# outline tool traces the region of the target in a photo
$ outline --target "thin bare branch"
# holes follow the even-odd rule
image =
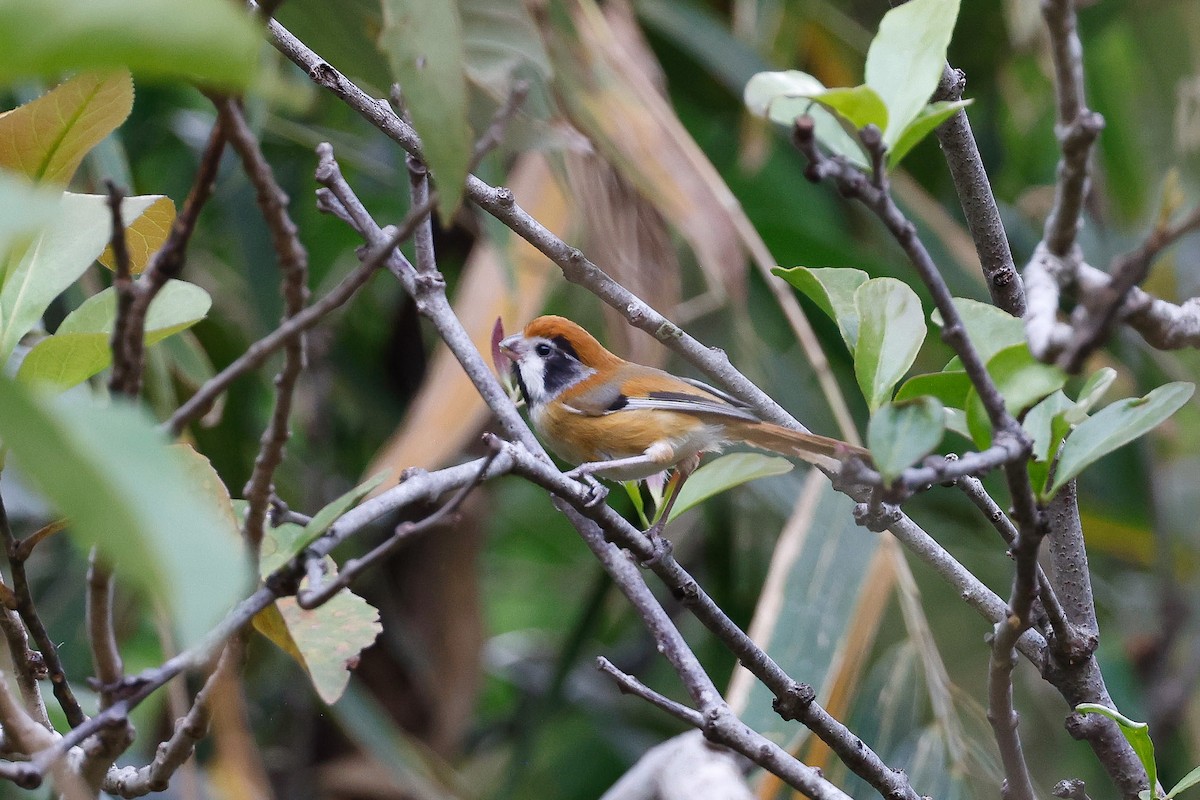
[[[25,562],[20,556],[20,548],[9,523],[2,499],[0,497],[0,542],[4,546],[10,565],[17,612],[41,653],[56,697],[71,727],[80,726],[87,718],[77,700],[66,676],[55,644],[42,622],[30,589],[25,569]]]
[[[1023,317],[1025,312],[1025,295],[1021,278],[1016,269],[1004,226],[965,110],[961,109],[935,131],[957,192],[967,225],[973,239],[990,295],[994,304],[1016,317]],[[933,99],[956,101],[962,98],[965,82],[964,74],[947,64]]]
[[[1088,293],[1081,307],[1087,311],[1076,324],[1073,338],[1060,357],[1058,362],[1066,371],[1074,373],[1079,371],[1087,357],[1108,339],[1120,317],[1120,313],[1131,293],[1148,275],[1152,261],[1165,249],[1182,237],[1200,228],[1200,205],[1176,224],[1159,224],[1139,247],[1113,260],[1111,271],[1111,280],[1103,292]]]
[[[326,295],[250,346],[245,353],[207,382],[164,423],[164,427],[174,435],[178,435],[188,422],[205,414],[220,395],[239,377],[258,367],[273,353],[293,338],[317,324],[327,315],[347,302],[374,274],[381,265],[389,258],[396,245],[410,236],[424,215],[429,213],[434,204],[433,199],[421,207],[412,209],[396,230],[390,234],[388,243],[372,250],[357,267]]]
[[[115,393],[133,397],[140,395],[144,354],[144,326],[150,304],[167,281],[178,276],[182,269],[188,245],[202,209],[210,197],[226,139],[222,124],[219,120],[212,130],[200,160],[192,187],[181,211],[176,217],[166,241],[153,256],[137,282],[130,285],[128,305],[118,316],[118,324],[114,329],[114,360],[109,389]],[[121,332],[120,339],[115,338],[118,328]]]
[[[126,767],[110,769],[102,786],[105,792],[127,798],[139,797],[154,792],[167,791],[171,778],[194,752],[195,747],[207,734],[211,718],[210,699],[216,685],[223,677],[238,667],[241,658],[228,646],[223,652],[212,674],[208,676],[186,715],[176,720],[172,736],[157,748],[154,760],[142,768]]]
[[[33,719],[48,730],[52,729],[38,681],[48,678],[48,672],[42,655],[29,647],[28,635],[20,617],[14,609],[6,607],[0,610],[0,628],[6,641],[17,685],[27,712]]]
[[[1054,204],[1045,224],[1043,241],[1051,254],[1062,259],[1070,255],[1075,247],[1081,222],[1083,206],[1089,183],[1089,160],[1092,147],[1104,125],[1103,116],[1087,109],[1084,88],[1082,46],[1078,34],[1074,0],[1042,0],[1042,11],[1047,23],[1056,78],[1055,87],[1057,102],[1057,132],[1062,150],[1058,168]]]
[[[247,124],[238,101],[229,97],[212,97],[231,145],[240,157],[246,174],[255,188],[257,203],[270,232],[281,274],[281,294],[284,300],[283,322],[299,314],[308,300],[308,256],[288,211],[288,198],[276,180],[273,171],[262,153],[258,140]],[[254,555],[259,551],[273,485],[274,473],[283,458],[290,432],[289,421],[297,382],[306,365],[305,336],[301,333],[288,339],[284,347],[283,364],[275,379],[275,402],[270,420],[262,435],[251,476],[242,492],[249,505],[243,525],[243,533]]]
[[[439,509],[421,520],[401,523],[390,537],[363,556],[349,559],[343,564],[334,580],[319,584],[310,570],[308,578],[308,587],[298,592],[296,597],[297,603],[301,608],[311,609],[324,604],[366,570],[394,553],[402,544],[418,534],[449,522],[467,496],[488,477],[490,469],[496,457],[494,450],[484,458],[475,477],[463,486]],[[321,564],[317,559],[311,559],[308,565]]]

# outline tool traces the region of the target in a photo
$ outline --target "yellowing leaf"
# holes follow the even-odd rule
[[[322,606],[310,611],[301,609],[292,597],[282,598],[254,618],[254,626],[265,636],[296,660],[308,673],[319,696],[328,704],[336,702],[348,684],[350,671],[357,666],[360,652],[371,645],[382,629],[377,610],[348,590],[343,590]]]
[[[129,71],[122,69],[112,73],[84,73],[71,78],[35,100],[0,115],[0,166],[18,171],[39,182],[67,184],[88,151],[124,122],[133,107],[133,84]]]
[[[169,234],[176,215],[176,210],[173,200],[165,196],[159,196],[142,214],[133,220],[123,219],[126,227],[126,241],[130,264],[131,273],[137,275],[144,271],[151,256],[163,245]],[[115,270],[115,258],[110,244],[98,258],[99,262],[111,270]]]

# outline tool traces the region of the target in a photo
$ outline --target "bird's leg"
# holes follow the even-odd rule
[[[582,479],[587,476],[615,469],[656,465],[661,463],[648,453],[625,458],[602,461],[586,462],[565,473],[567,476],[577,479]]]
[[[602,500],[608,491],[600,486],[593,475],[598,473],[602,474],[614,470],[642,467],[654,467],[665,468],[671,464],[675,456],[674,449],[668,442],[656,442],[640,455],[624,458],[600,461],[586,462],[564,474],[569,477],[586,482],[592,489],[592,496],[586,504],[589,508]]]
[[[667,523],[671,511],[677,499],[686,480],[698,465],[699,461],[698,455],[678,463],[673,488],[664,503],[654,523],[646,532],[647,536],[653,540],[660,536]]]

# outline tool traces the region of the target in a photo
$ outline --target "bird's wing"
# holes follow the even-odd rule
[[[599,416],[638,410],[662,410],[757,422],[759,418],[746,408],[735,405],[725,399],[725,395],[698,382],[683,379],[661,370],[629,363],[622,367],[614,378],[590,387],[581,385],[580,390],[563,399],[564,406],[570,412],[587,416]]]

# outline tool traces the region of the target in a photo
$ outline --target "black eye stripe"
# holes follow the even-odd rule
[[[554,336],[552,341],[561,353],[577,361],[580,360],[577,353],[567,338],[562,335]]]

